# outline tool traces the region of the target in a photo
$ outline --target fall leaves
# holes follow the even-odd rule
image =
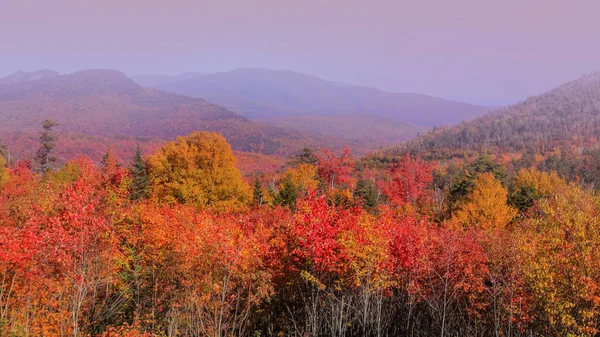
[[[458,210],[457,209],[452,220],[464,226],[471,227],[476,226],[484,229],[505,228],[516,215],[516,210],[507,205],[507,192],[498,180],[497,181],[492,173],[486,173],[478,176],[475,180],[475,186],[471,193],[465,201],[459,205]]]
[[[225,138],[218,134],[207,132],[197,132],[185,137],[180,137],[174,142],[169,143],[148,159],[149,174],[154,194],[160,202],[188,204],[200,209],[211,207],[218,210],[237,209],[250,201],[250,188],[243,182],[240,172],[235,166],[235,160],[230,147]]]
[[[419,158],[402,157],[387,168],[373,171],[358,166],[349,152],[302,152],[278,176],[256,179],[254,196],[261,201],[252,203],[249,187],[235,167],[235,160],[224,138],[212,133],[196,133],[167,145],[144,162],[140,151],[131,168],[117,162],[110,150],[99,165],[84,157],[55,170],[36,175],[24,161],[3,169],[8,177],[0,186],[0,336],[22,335],[35,336],[347,336],[418,335],[458,336],[597,335],[600,316],[600,203],[595,195],[552,174],[529,169],[506,174],[489,158],[465,164],[461,174],[437,168]],[[148,197],[131,197],[144,189],[143,175],[148,169]],[[448,181],[443,189],[435,190],[438,182]],[[377,203],[365,203],[377,196]],[[448,209],[448,215],[435,210]]]

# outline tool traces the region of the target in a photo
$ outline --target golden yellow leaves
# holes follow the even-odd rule
[[[5,158],[1,155],[0,156],[0,187],[7,183],[10,177],[8,170],[6,167],[7,162]]]
[[[251,198],[250,187],[243,181],[240,173],[235,164],[235,158],[228,143],[222,135],[210,132],[196,132],[184,137],[180,137],[175,141],[167,144],[148,159],[148,164],[151,183],[154,194],[158,201],[170,204],[177,203],[191,205],[198,209],[211,208],[217,210],[238,209],[247,205]]]
[[[539,193],[544,196],[548,196],[563,189],[568,185],[554,172],[550,173],[543,172],[533,169],[521,169],[516,175],[513,181],[514,189],[517,190],[529,186],[534,188]]]
[[[475,187],[465,202],[460,205],[453,218],[453,222],[469,227],[477,226],[483,229],[504,228],[513,218],[516,214],[516,210],[507,204],[507,191],[495,177],[492,173],[486,173],[478,176],[475,181]]]

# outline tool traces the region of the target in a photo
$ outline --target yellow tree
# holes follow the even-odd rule
[[[554,194],[558,191],[562,190],[568,185],[554,172],[548,173],[533,169],[521,169],[515,176],[513,181],[514,189],[517,190],[527,187],[531,187],[535,189],[535,191],[539,193],[543,196],[549,196]]]
[[[525,271],[525,281],[534,301],[532,309],[536,312],[537,323],[545,329],[544,335],[567,336],[596,336],[600,331],[598,324],[600,320],[600,216],[599,201],[594,195],[575,186],[567,186],[554,196],[540,200],[535,215],[521,224],[525,234],[519,236],[521,240],[517,245],[523,253],[521,262]]]
[[[499,228],[504,228],[513,218],[516,214],[516,210],[507,205],[507,191],[495,177],[492,173],[486,173],[478,176],[475,181],[475,187],[465,202],[460,205],[453,218],[455,222],[467,227],[479,227],[484,229]]]
[[[290,178],[294,184],[303,190],[312,190],[317,189],[318,185],[318,180],[316,179],[317,173],[317,167],[313,165],[309,164],[299,164],[294,168],[290,168],[286,170],[285,175],[289,175]]]
[[[354,307],[357,312],[357,328],[362,330],[364,335],[379,336],[383,334],[386,322],[390,321],[389,312],[384,309],[386,292],[390,290],[394,282],[390,268],[391,257],[388,248],[390,244],[390,227],[384,222],[378,222],[375,217],[367,214],[361,214],[356,220],[351,222],[348,227],[341,235],[339,240],[347,259],[345,271],[343,280],[347,288],[352,290],[355,297]]]
[[[251,199],[251,189],[242,179],[241,173],[235,166],[236,160],[226,139],[219,134],[211,132],[196,132],[184,137],[178,137],[176,141],[167,144],[148,159],[148,167],[151,184],[154,195],[159,202],[188,204],[199,209],[211,208],[217,210],[238,209],[248,204]]]
[[[7,183],[10,176],[8,169],[6,167],[7,162],[5,158],[1,155],[0,156],[0,187]]]

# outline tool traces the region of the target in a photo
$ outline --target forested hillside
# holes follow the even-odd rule
[[[552,151],[554,147],[576,147],[585,148],[596,146],[600,137],[600,73],[595,73],[573,81],[544,94],[531,97],[521,103],[453,127],[442,127],[408,143],[408,148],[415,152],[442,158],[446,156],[472,151],[489,151],[497,153],[534,151],[541,154]]]
[[[488,154],[498,162],[504,164],[509,172],[516,172],[520,169],[533,167],[546,172],[556,172],[561,177],[571,181],[576,181],[587,188],[600,189],[600,74],[594,73],[575,80],[541,95],[531,97],[523,102],[456,126],[437,128],[421,136],[390,149],[371,154],[364,158],[363,164],[370,167],[387,165],[407,153],[442,163],[445,165],[471,161],[483,154]]]
[[[174,0],[59,0],[0,1],[0,337],[600,337],[600,43],[600,0],[410,1]]]

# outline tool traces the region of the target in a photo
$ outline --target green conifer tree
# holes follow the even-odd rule
[[[53,133],[53,127],[60,125],[56,121],[49,119],[42,121],[43,132],[40,137],[40,147],[37,152],[36,159],[40,165],[40,169],[43,173],[49,169],[49,164],[57,160],[50,154],[55,147],[55,143],[58,139],[57,135]]]
[[[298,189],[293,182],[290,176],[286,176],[284,179],[282,188],[281,188],[276,196],[275,201],[276,204],[289,207],[294,209],[296,205],[296,201],[298,197]]]
[[[254,204],[260,206],[263,204],[264,200],[264,196],[262,188],[262,184],[258,178],[256,178],[253,189],[253,198]]]
[[[369,180],[359,180],[354,191],[354,195],[360,198],[362,201],[364,209],[370,212],[376,212],[377,208],[379,204],[379,191],[376,185],[373,181]]]
[[[147,199],[150,195],[150,183],[148,174],[145,163],[142,156],[142,152],[140,147],[138,143],[130,171],[132,179],[130,193],[130,198],[133,200],[140,200]]]

